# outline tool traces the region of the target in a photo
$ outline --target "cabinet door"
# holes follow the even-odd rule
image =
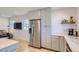
[[[50,50],[51,46],[51,41],[50,37],[51,33],[51,9],[50,8],[46,8],[42,10],[41,11],[41,46],[45,48],[49,48]]]
[[[42,47],[46,48],[51,49],[51,37],[49,35],[45,34],[45,36],[44,34],[41,41]]]
[[[46,40],[46,48],[51,49],[52,46],[50,45],[52,45],[50,36],[48,36]]]
[[[60,41],[59,36],[52,36],[51,41],[52,39],[52,49],[58,51],[60,51]]]
[[[46,27],[45,29],[43,25],[42,27],[41,34],[41,46],[45,48],[46,48],[46,43],[47,45],[46,41],[47,43],[47,36],[48,36],[46,32]]]
[[[66,42],[64,37],[62,35],[60,38],[60,51],[65,52],[66,50]]]

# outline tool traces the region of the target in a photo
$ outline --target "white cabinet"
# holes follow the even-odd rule
[[[43,39],[46,39],[42,41],[42,47],[46,48],[51,49],[51,40],[48,36],[48,39],[47,37]]]
[[[41,24],[41,45],[42,47],[54,50],[60,51],[64,51],[65,49],[65,39],[60,36],[55,36],[51,35],[51,8],[47,8],[40,10]]]
[[[44,8],[46,9],[42,9],[40,12],[41,16],[41,46],[45,48],[51,48],[51,41],[50,37],[51,33],[51,9],[49,8]]]
[[[52,35],[52,39],[51,37],[52,43],[52,49],[58,51],[62,51],[62,52],[66,51],[66,42],[64,37],[62,36],[58,36]]]
[[[60,49],[60,40],[58,36],[52,36],[51,41],[52,39],[52,44],[51,42],[52,46],[51,48],[54,50],[59,51]]]
[[[50,38],[50,36],[46,38],[46,48],[51,49],[51,42],[52,42]]]
[[[65,52],[66,52],[66,42],[64,36],[61,36],[60,39],[60,51]]]

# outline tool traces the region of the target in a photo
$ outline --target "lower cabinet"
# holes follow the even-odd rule
[[[66,42],[63,36],[52,36],[51,41],[52,39],[52,49],[58,51],[65,52],[66,50]]]
[[[51,42],[52,42],[50,38],[50,36],[49,36],[45,39],[47,39],[46,42],[46,47],[49,49],[51,49]]]
[[[43,43],[41,44],[43,48],[51,49],[51,41],[50,37],[46,37],[48,36],[44,37],[42,41],[41,42]]]
[[[54,35],[47,37],[44,39],[43,39],[42,43],[42,47],[47,48],[53,50],[64,52],[66,51],[66,42],[64,37],[63,36],[59,36]]]
[[[53,36],[51,37],[52,43],[51,42],[52,46],[51,48],[54,50],[59,51],[60,49],[60,44],[59,40],[60,42],[59,37],[55,36]]]
[[[65,38],[61,36],[60,39],[60,50],[58,51],[65,52],[66,52],[66,42]]]

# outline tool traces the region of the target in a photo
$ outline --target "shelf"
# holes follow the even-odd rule
[[[61,22],[61,24],[76,24],[76,22]]]
[[[63,24],[77,24],[75,23],[60,23]]]

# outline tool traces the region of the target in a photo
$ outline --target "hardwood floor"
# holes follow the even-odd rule
[[[28,46],[28,42],[27,42],[24,40],[16,40],[20,42],[16,45],[19,46],[17,48],[17,52],[54,52],[46,49],[40,48],[42,49],[40,49]]]

